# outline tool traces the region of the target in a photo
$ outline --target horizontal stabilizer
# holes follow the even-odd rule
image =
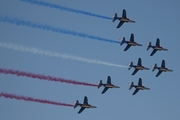
[[[98,87],[99,89],[102,85],[102,81],[101,79],[99,83],[98,81]]]
[[[79,101],[77,100],[73,103],[75,103],[74,108],[75,108],[79,105]]]
[[[125,41],[125,37],[124,36],[121,40],[120,46],[121,45],[122,46],[123,45]]]
[[[128,70],[130,70],[132,68],[133,64],[133,62],[131,62],[130,61]]]
[[[134,85],[134,82],[130,82],[132,83],[128,85],[130,85],[129,90],[131,90]]]
[[[116,12],[113,17],[113,18],[112,22],[116,21],[116,20],[118,17]]]
[[[156,63],[153,67],[152,71],[154,72],[157,68],[157,64]]]
[[[146,50],[149,50],[151,46],[151,42],[148,42],[150,43],[146,45],[148,46]]]

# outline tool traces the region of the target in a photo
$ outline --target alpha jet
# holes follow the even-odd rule
[[[151,54],[149,55],[152,56],[158,51],[156,50],[163,51],[161,50],[166,51],[167,51],[169,50],[160,46],[160,42],[159,38],[157,38],[156,43],[156,45],[154,46],[151,45],[151,42],[148,42],[150,43],[146,45],[148,46],[147,49],[148,50],[151,48],[153,48],[153,50]]]
[[[139,78],[138,85],[134,85],[134,82],[131,83],[129,89],[130,90],[133,88],[131,87],[135,87],[135,90],[132,95],[134,95],[140,90],[149,90],[151,89],[143,86],[142,85],[142,80],[143,79]]]
[[[120,45],[122,46],[125,42],[127,44],[126,48],[123,50],[126,51],[132,46],[141,46],[143,45],[135,42],[134,41],[134,34],[131,34],[130,39],[129,41],[125,41],[125,37],[122,38],[121,41]]]
[[[157,65],[156,63],[153,67],[153,70],[151,71],[155,71],[157,68],[159,71],[156,75],[157,78],[162,72],[173,72],[173,70],[171,70],[165,67],[165,60],[162,60],[162,62],[161,67],[157,67]]]
[[[127,10],[123,9],[122,17],[118,17],[117,13],[115,13],[115,16],[114,14],[112,22],[116,21],[117,19],[121,21],[119,23],[117,27],[118,28],[120,28],[123,24],[125,22],[130,22],[135,23],[135,21],[131,20],[130,19],[126,17],[126,11]]]
[[[99,80],[101,81],[97,83],[99,83],[98,88],[101,88],[99,87],[104,86],[105,87],[101,94],[103,94],[110,88],[121,88],[118,86],[114,86],[116,85],[111,84],[111,77],[109,76],[108,75],[107,82],[108,83],[104,84],[103,85],[102,80]]]
[[[93,105],[88,104],[88,99],[85,95],[84,99],[84,103],[82,104],[78,102],[80,101],[76,100],[74,107],[75,109],[78,105],[79,106],[81,107],[78,113],[79,114],[86,108],[98,108],[95,106],[91,106]]]
[[[134,72],[131,74],[134,75],[140,70],[150,70],[150,69],[143,66],[142,65],[141,58],[139,58],[138,61],[137,65],[133,65],[133,62],[130,62],[128,70],[130,70],[133,66],[135,68]]]

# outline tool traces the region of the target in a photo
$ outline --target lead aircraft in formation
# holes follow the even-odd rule
[[[108,75],[107,82],[108,83],[104,84],[103,85],[102,81],[101,79],[98,85],[98,89],[99,88],[102,86],[104,86],[105,87],[103,91],[102,92],[103,95],[109,88],[121,88],[118,86],[114,86],[116,85],[111,84],[111,77],[109,76]]]
[[[138,62],[137,65],[133,65],[133,62],[130,62],[128,70],[130,70],[133,66],[135,68],[134,72],[131,74],[134,75],[140,70],[150,70],[150,69],[143,66],[142,67],[142,63],[141,58],[138,58]]]
[[[74,107],[75,109],[78,105],[79,106],[81,107],[78,113],[79,114],[86,108],[98,108],[95,106],[91,106],[93,105],[88,104],[88,99],[85,95],[84,99],[84,103],[82,104],[78,102],[80,101],[76,100]]]
[[[156,63],[153,67],[153,70],[151,71],[155,71],[157,68],[159,71],[156,75],[157,78],[162,72],[173,72],[173,70],[171,70],[165,67],[165,60],[162,60],[162,62],[161,67],[157,67],[157,65]]]
[[[130,37],[130,40],[129,41],[125,41],[125,37],[124,36],[121,40],[120,46],[121,45],[122,46],[125,42],[127,44],[126,48],[123,50],[126,51],[132,46],[142,46],[142,44],[140,44],[134,41],[134,34],[132,33]]]
[[[151,54],[149,55],[152,56],[159,50],[160,51],[164,50],[162,51],[167,51],[169,50],[160,46],[160,42],[159,38],[157,38],[156,43],[156,45],[154,46],[151,45],[151,42],[148,42],[150,43],[146,45],[148,45],[147,50],[150,50],[148,49],[153,48],[153,50]]]
[[[121,21],[119,23],[117,27],[118,28],[120,28],[123,24],[124,22],[128,22],[135,23],[135,21],[134,20],[130,20],[130,19],[126,17],[126,11],[127,10],[123,9],[122,17],[118,17],[117,13],[114,14],[112,22],[116,21],[117,19]]]
[[[131,88],[134,87],[135,87],[135,90],[132,95],[134,95],[140,90],[150,90],[150,88],[148,88],[142,85],[142,80],[143,79],[139,78],[138,85],[134,85],[134,82],[133,82],[130,84],[128,85],[130,85],[129,90],[133,89]]]

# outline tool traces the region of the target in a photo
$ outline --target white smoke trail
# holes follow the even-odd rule
[[[10,43],[4,43],[0,42],[0,47],[17,51],[28,52],[36,54],[45,55],[53,57],[59,57],[61,58],[74,60],[83,62],[97,64],[109,66],[116,67],[127,68],[127,66],[120,65],[112,63],[102,61],[98,60],[90,59],[76,56],[72,55],[64,54],[56,52],[50,52],[52,51],[38,49],[34,47],[28,47],[21,45],[14,44]]]

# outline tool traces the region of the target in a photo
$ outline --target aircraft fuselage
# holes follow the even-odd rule
[[[129,45],[136,46],[138,44],[135,42],[128,42]]]
[[[128,18],[120,18],[120,21],[127,22],[131,22],[135,23],[135,21],[131,20]]]
[[[148,90],[150,89],[143,86],[137,86],[134,88],[142,90]]]
[[[156,50],[163,50],[167,51],[167,49],[159,46],[154,46],[153,48]]]
[[[112,84],[106,84],[105,87],[112,88],[119,88],[119,86],[116,86]]]
[[[115,86],[111,84],[106,84],[105,87],[112,88]]]
[[[162,50],[163,48],[159,46],[154,46],[153,48],[156,50]]]
[[[127,44],[133,46],[142,46],[142,45],[132,41],[128,41]]]
[[[144,70],[149,70],[149,68],[145,68],[144,66],[136,66],[135,69]]]
[[[96,108],[96,106],[92,106],[88,104],[82,104],[81,108],[82,107],[87,108]]]
[[[129,19],[127,18],[121,18],[120,20],[124,22],[129,22]]]
[[[159,68],[160,71],[167,72],[167,71],[171,72],[174,71],[167,68]]]

